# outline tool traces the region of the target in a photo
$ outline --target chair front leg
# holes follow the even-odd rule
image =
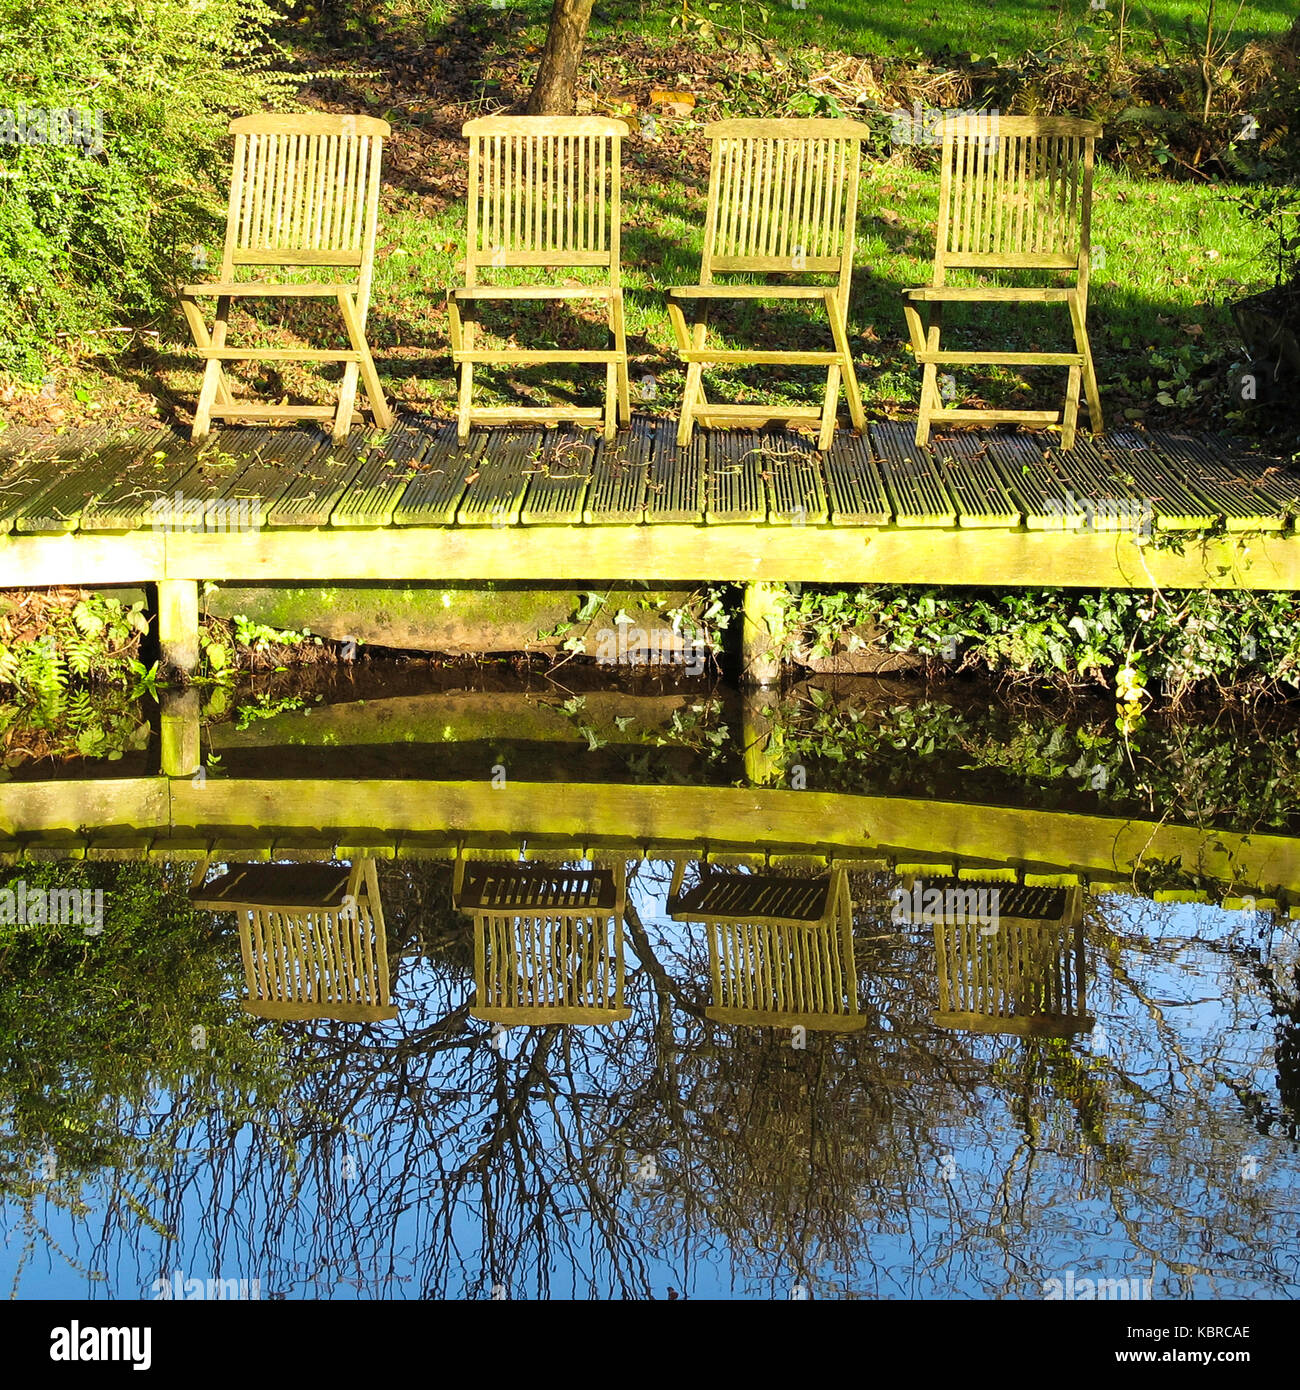
[[[1076,348],[1084,357],[1082,370],[1083,382],[1089,413],[1089,428],[1094,435],[1100,435],[1104,430],[1099,391],[1091,349],[1085,323],[1085,305],[1076,293],[1067,299],[1074,332]]]
[[[463,445],[468,442],[471,426],[472,401],[474,366],[473,362],[463,361],[459,364],[460,374],[458,396],[457,431],[459,444]],[[452,300],[449,305],[453,346],[456,351],[473,351],[475,339],[475,320],[471,317],[462,318],[459,306]]]
[[[677,439],[678,447],[687,447],[691,441],[697,407],[705,402],[702,380],[703,363],[693,360],[688,365]],[[700,317],[692,326],[688,341],[693,351],[701,351],[705,348],[707,333],[707,305],[701,308]],[[684,332],[685,320],[679,307],[677,311],[681,319]]]
[[[1078,406],[1081,378],[1081,367],[1071,365],[1068,369],[1067,391],[1062,415],[1061,450],[1068,450],[1073,447],[1076,434]]]
[[[216,358],[209,358],[205,366],[203,380],[196,407],[192,436],[192,443],[206,439],[210,431],[212,409],[222,385],[222,365]],[[214,326],[210,339],[210,347],[220,348],[225,345],[228,318],[232,302],[230,296],[220,296],[218,300]]]
[[[818,449],[822,452],[828,451],[832,445],[835,431],[838,399],[841,377],[841,366],[836,362],[828,368],[826,389],[818,441]]]
[[[349,293],[339,292],[338,301],[353,350],[358,354],[359,362],[347,366],[359,368],[365,391],[375,423],[381,428],[392,428],[394,418],[386,400],[366,338],[358,307]],[[340,403],[340,417],[335,430],[341,427],[345,436],[351,425],[351,405],[343,417]]]
[[[210,346],[211,342],[198,305],[192,298],[182,295],[180,301],[195,343],[201,356],[204,349]],[[216,397],[216,402],[223,405],[232,403],[233,397],[227,385],[224,367],[220,374]]]
[[[918,448],[928,444],[932,417],[942,409],[937,384],[937,364],[932,360],[924,364],[919,418],[915,441]],[[940,349],[943,309],[942,303],[931,303],[929,324],[923,351],[928,355],[937,355]]]
[[[839,300],[833,292],[827,292],[826,302],[832,333],[836,348],[841,357],[845,390],[852,422],[855,429],[860,432],[866,429],[865,414],[861,398],[860,389],[852,359],[845,318],[841,312]]]
[[[627,354],[623,298],[622,291],[618,289],[611,298],[611,325],[616,351],[620,352],[620,360],[616,365],[618,420],[623,426],[631,423],[629,368]]]

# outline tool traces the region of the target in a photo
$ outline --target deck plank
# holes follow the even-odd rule
[[[645,514],[647,522],[701,522],[704,506],[704,465],[706,442],[704,432],[697,429],[687,449],[679,449],[676,444],[677,423],[672,420],[660,420],[655,423]]]
[[[300,457],[288,486],[267,510],[265,524],[272,529],[327,527],[331,515],[382,434],[376,429],[367,427],[352,430],[345,441],[336,443],[322,430],[315,450]]]
[[[765,465],[764,437],[754,432],[737,430],[712,431],[707,436],[707,486],[705,520],[708,524],[753,523],[766,521],[767,503],[762,473]]]
[[[1075,448],[1064,453],[1049,444],[1042,435],[1023,432],[994,431],[984,437],[987,456],[1030,530],[1071,531],[1087,529],[1095,521],[1107,526],[1110,518],[1128,510],[1129,492],[1110,481],[1104,462],[1087,454],[1083,441],[1077,441]],[[1113,496],[1115,505],[1100,505]]]
[[[69,533],[77,529],[80,516],[99,493],[112,486],[123,462],[138,444],[138,432],[114,433],[107,425],[79,435],[74,447],[45,454],[44,466],[51,484],[32,496],[12,514],[12,528],[16,533],[37,534]]]
[[[505,526],[518,524],[524,496],[532,479],[532,471],[541,459],[544,447],[544,433],[538,429],[527,429],[511,426],[491,430],[477,466],[466,478],[466,490],[457,510],[456,521],[459,526]]]
[[[196,447],[191,445],[183,452],[192,459],[191,467],[170,486],[148,502],[142,491],[134,517],[137,525],[179,531],[259,529],[265,518],[268,500],[272,500],[286,488],[298,453],[316,447],[320,436],[300,430],[278,430],[267,427],[245,427],[220,431]],[[248,478],[247,488],[240,494],[242,479]],[[263,489],[271,495],[267,500],[260,496]]]
[[[917,448],[914,441],[914,427],[908,423],[891,421],[869,425],[869,432],[873,458],[882,475],[896,524],[902,527],[944,527],[956,524],[958,509],[944,483],[940,469],[926,448]]]
[[[835,440],[825,459],[831,523],[838,526],[886,525],[892,520],[892,512],[882,476],[874,461],[868,441],[862,437],[837,430]]]
[[[963,527],[1014,527],[1020,524],[1022,516],[1020,508],[1011,498],[1000,474],[991,461],[985,439],[969,431],[957,431],[930,439],[929,451],[958,507],[958,524]]]
[[[1257,486],[1246,476],[1246,468],[1239,465],[1210,438],[1185,432],[1153,431],[1151,437],[1157,453],[1201,495],[1225,517],[1228,532],[1285,530],[1293,508],[1300,499],[1300,486],[1293,484],[1290,488],[1272,489],[1263,484]]]
[[[820,455],[809,438],[791,431],[767,433],[762,439],[763,457],[760,475],[766,485],[769,523],[776,525],[820,525],[828,521],[829,511]]]
[[[601,441],[591,468],[591,485],[588,491],[582,518],[585,524],[639,524],[645,514],[649,464],[652,456],[654,435],[653,421],[635,417],[630,427],[620,430],[612,442]]]
[[[436,443],[436,431],[421,417],[401,416],[393,429],[381,435],[364,459],[330,514],[330,526],[338,528],[363,528],[387,526],[411,481],[418,475],[419,466],[424,456]]]
[[[540,463],[534,466],[529,487],[520,510],[520,520],[522,525],[576,525],[582,522],[585,500],[591,480],[598,436],[594,431],[558,428],[547,432],[545,448]]]
[[[192,466],[198,450],[172,428],[158,427],[141,430],[112,446],[117,467],[115,476],[82,511],[78,528],[84,532],[98,532],[132,530],[149,524],[176,484]]]
[[[393,512],[392,519],[394,525],[450,526],[454,523],[458,505],[466,489],[466,479],[476,471],[486,443],[486,432],[476,430],[464,446],[459,443],[456,424],[450,421],[437,428],[430,445],[417,466],[417,471]]]
[[[1094,447],[1116,475],[1122,477],[1154,511],[1156,528],[1162,530],[1203,530],[1213,527],[1221,517],[1219,511],[1176,477],[1175,465],[1162,459],[1150,446],[1149,438],[1135,430],[1122,429],[1102,437]]]

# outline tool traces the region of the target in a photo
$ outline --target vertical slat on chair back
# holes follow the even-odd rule
[[[705,131],[712,144],[709,209],[702,276],[707,284],[713,273],[743,270],[841,272],[851,268],[860,164],[860,143],[866,132],[858,123],[840,120],[738,121],[717,122]]]
[[[594,117],[487,117],[468,122],[463,129],[470,141],[467,273],[469,284],[476,284],[476,270],[512,266],[608,266],[616,279],[619,256],[621,138],[629,132],[625,122]]]
[[[367,116],[268,116],[241,117],[230,124],[235,137],[235,156],[227,227],[225,275],[242,265],[321,266],[356,267],[368,280],[375,238],[383,141],[389,130],[387,123]]]
[[[949,117],[942,125],[941,175],[936,283],[941,283],[944,266],[1073,270],[1086,274],[1095,140],[1101,129],[1096,123],[1070,118],[1006,117],[992,113]]]

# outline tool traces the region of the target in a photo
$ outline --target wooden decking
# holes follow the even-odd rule
[[[862,437],[841,429],[825,456],[805,436],[783,431],[711,431],[678,451],[674,421],[640,417],[611,444],[583,431],[505,428],[476,431],[461,448],[452,423],[406,412],[389,433],[358,429],[339,447],[315,430],[226,427],[197,447],[167,428],[39,442],[12,429],[0,438],[0,586],[215,580],[740,580],[1300,588],[1300,468],[1278,458],[1234,450],[1214,437],[1118,431],[1062,454],[1045,435],[986,431],[936,436],[927,449],[913,447],[911,422],[873,424]]]

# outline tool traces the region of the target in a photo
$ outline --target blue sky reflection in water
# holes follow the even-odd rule
[[[92,1146],[35,1134],[36,1095],[53,1082],[8,1057],[4,1266],[20,1297],[152,1298],[165,1280],[242,1280],[261,1298],[1043,1298],[1049,1280],[1150,1279],[1151,1297],[1294,1298],[1300,1290],[1295,1136],[1300,1094],[1297,924],[1280,917],[1112,894],[1085,897],[1086,1006],[1099,1028],[1072,1038],[1018,1038],[938,1027],[935,930],[891,920],[888,875],[851,874],[861,1033],[809,1033],[801,1049],[789,1030],[722,1027],[700,1017],[711,988],[703,928],[667,918],[668,863],[635,866],[628,893],[646,940],[627,940],[629,1019],[604,1028],[516,1027],[501,1035],[468,1015],[475,980],[467,919],[453,911],[448,865],[399,860],[379,864],[400,1017],[392,1023],[268,1022],[243,1013],[239,943],[232,916],[200,919],[212,952],[189,997],[122,999],[119,1022],[98,1020],[94,1046],[136,1051],[95,1069],[100,1136]],[[189,865],[121,865],[119,871],[164,878],[181,915]],[[212,989],[202,1043],[183,1056],[196,997]],[[80,948],[93,984],[95,951],[114,948],[111,899],[107,932]],[[57,1008],[70,994],[33,992],[32,1010]],[[37,1041],[44,1021],[31,1018],[8,1031]],[[141,1059],[158,1042],[183,1055]],[[85,1084],[75,1061],[65,1082]]]

